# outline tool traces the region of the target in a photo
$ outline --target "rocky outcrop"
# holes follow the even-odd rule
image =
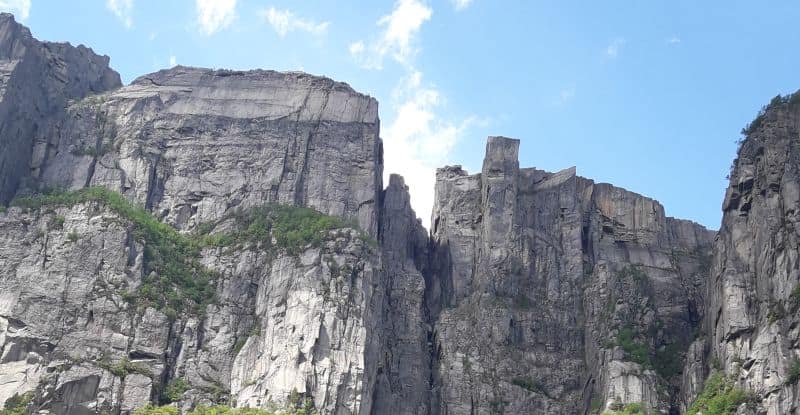
[[[244,209],[270,202],[312,207],[324,213],[352,220],[371,235],[378,236],[378,199],[382,186],[382,145],[378,135],[379,124],[376,100],[353,91],[347,84],[299,73],[281,73],[269,71],[251,71],[245,72],[176,67],[141,77],[129,86],[77,102],[69,108],[69,120],[60,131],[39,145],[33,164],[39,188],[79,188],[87,186],[104,186],[118,191],[180,229],[190,229],[200,223],[220,219],[233,209]]]
[[[471,176],[456,166],[438,170],[432,234],[435,248],[431,293],[437,352],[436,377],[440,390],[440,413],[582,413],[597,409],[625,403],[643,403],[656,410],[666,411],[677,404],[672,398],[681,372],[664,362],[679,362],[701,320],[703,286],[706,276],[713,233],[693,223],[665,217],[663,208],[656,201],[610,186],[576,176],[574,167],[555,174],[517,167],[518,140],[490,136],[482,173]]]
[[[754,394],[750,407],[744,404],[738,413],[786,414],[795,412],[800,405],[797,382],[800,371],[800,352],[798,348],[797,311],[800,307],[800,264],[798,260],[798,212],[800,208],[800,123],[800,95],[795,94],[789,97],[776,97],[746,130],[730,175],[730,182],[723,205],[723,220],[715,246],[715,253],[709,285],[706,342],[711,354],[706,361],[707,369],[724,371],[739,386]]]
[[[382,323],[384,329],[385,343],[377,359],[379,378],[372,414],[420,414],[431,413],[431,370],[433,346],[430,342],[429,312],[425,300],[426,280],[429,252],[428,235],[411,207],[408,189],[400,176],[392,175],[383,196],[381,239],[385,277],[386,303]]]
[[[7,203],[15,194],[21,182],[25,183],[30,175],[29,165],[33,155],[34,142],[44,142],[58,132],[65,113],[64,109],[68,101],[116,88],[121,85],[119,75],[109,68],[109,57],[96,55],[92,50],[82,46],[74,47],[69,44],[41,42],[33,38],[29,30],[15,21],[12,15],[0,12],[0,117],[3,121],[0,130],[0,203]]]

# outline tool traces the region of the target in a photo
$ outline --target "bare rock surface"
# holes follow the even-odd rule
[[[385,189],[377,101],[338,81],[297,72],[213,70],[180,66],[140,77],[124,88],[107,61],[84,47],[40,42],[8,15],[0,14],[0,353],[0,402],[28,393],[27,414],[129,414],[147,404],[174,404],[185,413],[201,403],[270,409],[306,407],[321,415],[595,414],[639,404],[652,413],[681,414],[708,397],[709,379],[723,379],[729,393],[738,393],[736,414],[783,414],[797,412],[800,371],[797,312],[800,307],[797,220],[800,200],[800,99],[795,96],[774,99],[746,131],[723,203],[724,219],[718,234],[690,221],[667,217],[659,201],[578,175],[574,166],[555,173],[518,166],[519,140],[489,136],[482,170],[472,175],[455,165],[438,169],[431,231],[416,218],[403,177],[392,175]],[[56,195],[33,207],[19,201],[56,189]],[[102,189],[105,200],[78,197]]]
[[[109,67],[109,57],[96,55],[91,49],[81,46],[75,47],[66,43],[41,42],[33,38],[29,30],[15,21],[12,15],[0,12],[0,117],[3,121],[0,127],[0,203],[6,203],[13,197],[21,183],[25,183],[30,176],[29,163],[33,156],[34,143],[56,134],[65,114],[65,107],[68,101],[116,88],[121,85],[119,75]]]

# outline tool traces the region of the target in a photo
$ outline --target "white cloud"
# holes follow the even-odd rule
[[[349,51],[351,55],[355,56],[359,55],[364,52],[365,48],[365,45],[363,41],[359,41],[352,43],[349,47]]]
[[[466,9],[472,2],[472,0],[451,0],[451,2],[457,11],[460,11]]]
[[[412,206],[427,228],[430,223],[430,218],[434,200],[435,170],[449,162],[453,149],[468,128],[480,121],[476,117],[471,117],[458,121],[448,120],[438,113],[446,103],[440,91],[433,85],[424,85],[420,71],[412,70],[406,78],[401,80],[391,96],[395,114],[390,124],[383,130],[386,182],[390,173],[398,173],[403,176],[410,191]]]
[[[672,37],[667,39],[667,43],[670,44],[677,44],[681,43],[681,39],[680,38],[676,36],[672,36]]]
[[[384,108],[389,115],[381,134],[384,142],[385,180],[388,184],[388,176],[393,173],[402,174],[409,189],[412,206],[427,228],[430,223],[431,210],[433,206],[436,169],[449,163],[453,150],[460,140],[473,125],[486,122],[474,117],[458,119],[446,115],[446,99],[435,85],[423,81],[423,73],[416,68],[415,61],[419,33],[422,25],[432,17],[432,10],[421,0],[397,0],[391,13],[376,21],[380,31],[370,42],[357,41],[350,44],[348,50],[358,64],[367,69],[382,69],[384,61],[387,56],[404,70],[405,75],[397,81],[389,103]]]
[[[10,12],[10,13],[14,14],[16,19],[20,21],[25,21],[29,17],[31,5],[31,0],[0,0],[0,11]]]
[[[124,24],[126,28],[130,29],[133,25],[132,15],[133,7],[133,0],[107,0],[106,7],[113,12],[120,21]]]
[[[626,43],[626,39],[622,38],[615,38],[609,45],[606,50],[606,54],[610,57],[617,57],[620,49]]]
[[[388,54],[399,63],[410,64],[417,52],[415,45],[416,37],[423,23],[430,19],[433,10],[419,0],[397,0],[391,13],[379,19],[377,25],[384,28],[379,37],[371,43],[368,48],[361,42],[362,47],[354,49],[352,44],[350,50],[353,57],[364,67],[374,69],[381,69],[383,65],[383,59]]]
[[[260,11],[260,13],[268,22],[278,34],[281,38],[290,32],[297,30],[304,31],[316,35],[324,34],[329,26],[329,22],[322,22],[318,23],[295,16],[290,10],[278,10],[273,7]]]
[[[176,56],[172,55],[169,59],[169,67],[175,67],[177,64],[177,60]]]
[[[237,0],[196,0],[196,6],[197,18],[201,31],[207,35],[211,35],[230,26],[236,18],[236,12],[235,12]]]

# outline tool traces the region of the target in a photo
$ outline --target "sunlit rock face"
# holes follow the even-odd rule
[[[0,16],[0,329],[0,402],[22,402],[29,413],[58,414],[130,413],[146,405],[174,405],[185,414],[200,404],[344,415],[596,414],[640,405],[651,413],[680,414],[714,396],[701,393],[714,376],[747,399],[736,400],[738,414],[786,414],[797,409],[797,311],[800,307],[796,218],[800,201],[797,97],[777,98],[749,128],[732,170],[719,234],[688,221],[668,217],[658,201],[577,175],[574,167],[554,173],[518,166],[519,140],[489,136],[482,170],[472,175],[456,165],[438,169],[430,231],[416,218],[403,177],[392,175],[385,188],[377,101],[340,82],[302,73],[215,70],[178,67],[143,76],[123,87],[108,60],[83,47],[38,42],[8,14]]]
[[[69,108],[69,119],[58,134],[38,145],[50,148],[33,161],[40,187],[65,187],[104,186],[118,191],[151,210],[163,220],[182,229],[220,218],[233,209],[247,208],[267,203],[279,203],[312,207],[324,213],[352,220],[373,236],[377,235],[378,219],[377,214],[382,172],[382,145],[378,135],[378,101],[354,91],[345,84],[305,74],[264,71],[243,72],[176,67],[138,78],[131,85],[77,102]]]
[[[730,175],[730,181],[723,204],[723,221],[716,243],[709,289],[706,322],[706,347],[710,349],[706,364],[708,368],[724,371],[735,383],[753,394],[753,404],[740,408],[740,413],[786,414],[795,411],[799,403],[797,389],[798,353],[797,309],[800,304],[798,257],[798,210],[800,206],[800,141],[798,137],[800,117],[797,94],[784,98],[776,97],[745,131],[747,137],[742,141]],[[689,394],[686,401],[690,401],[694,394]]]
[[[555,173],[519,168],[517,158],[518,140],[490,136],[482,172],[471,176],[456,166],[438,170],[432,233],[434,250],[429,292],[437,351],[435,371],[440,413],[575,413],[612,407],[616,403],[642,403],[653,409],[667,411],[678,403],[674,401],[680,370],[667,370],[660,365],[665,349],[678,366],[701,321],[703,285],[707,277],[713,233],[696,224],[666,217],[662,206],[652,199],[577,176],[574,168]]]

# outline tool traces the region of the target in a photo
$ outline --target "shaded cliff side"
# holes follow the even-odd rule
[[[16,192],[19,185],[29,177],[29,165],[33,155],[34,143],[45,141],[58,132],[64,116],[64,109],[68,100],[82,98],[88,95],[116,88],[121,85],[119,75],[109,67],[109,57],[96,55],[92,50],[82,46],[74,47],[67,43],[40,42],[32,37],[29,30],[15,21],[12,15],[0,12],[0,118],[3,122],[0,126],[0,203],[7,203]]]

